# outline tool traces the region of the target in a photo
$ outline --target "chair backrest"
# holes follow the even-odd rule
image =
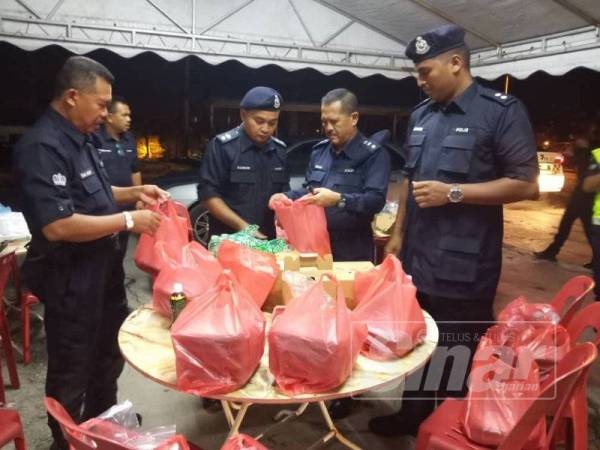
[[[75,423],[69,414],[58,401],[50,397],[46,397],[44,401],[46,408],[49,413],[59,424],[65,438],[74,450],[129,450],[124,446],[111,441],[103,437],[84,429]]]
[[[552,305],[561,318],[560,324],[567,327],[569,322],[581,306],[584,298],[594,287],[595,283],[591,277],[584,275],[580,275],[572,278],[566,282],[555,296],[551,302]]]
[[[579,311],[574,315],[567,328],[571,342],[574,343],[581,339],[584,332],[585,331],[592,328],[595,333],[595,337],[590,342],[596,343],[596,346],[600,346],[600,302],[597,301],[588,305]]]
[[[556,376],[543,387],[538,397],[532,403],[515,426],[498,447],[498,450],[517,450],[523,448],[532,432],[543,418],[551,415],[553,419],[546,437],[548,443],[553,436],[555,429],[563,410],[568,403],[576,386],[587,378],[587,372],[598,354],[597,347],[592,343],[589,342],[573,346],[570,352],[559,361],[556,367]]]

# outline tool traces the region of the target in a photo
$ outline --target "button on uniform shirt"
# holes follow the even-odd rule
[[[289,190],[289,175],[286,165],[286,145],[281,141],[273,137],[261,148],[251,141],[241,126],[212,138],[209,143],[202,162],[198,187],[198,197],[200,201],[213,197],[220,197],[234,211],[248,223],[258,225],[263,233],[271,239],[275,237],[274,214],[268,207],[269,198],[275,193]],[[211,234],[232,233],[232,229],[212,218],[211,223]]]
[[[525,107],[516,98],[473,84],[447,106],[428,100],[418,105],[410,117],[405,148],[406,158],[405,172],[411,181],[438,180],[445,183],[481,183],[504,177],[531,182],[535,181],[539,172],[534,135]],[[501,267],[501,249],[503,233],[502,205],[489,206],[460,203],[422,209],[418,207],[409,188],[405,228],[401,257],[405,270],[411,275],[418,290],[433,296],[464,298],[491,298],[495,295]]]
[[[48,243],[41,231],[43,227],[57,220],[68,217],[76,213],[90,215],[105,215],[118,212],[106,171],[97,151],[88,135],[82,133],[56,111],[50,107],[19,141],[14,150],[14,162],[16,174],[21,186],[23,197],[24,213],[34,241]]]
[[[139,167],[137,157],[137,152],[135,140],[132,134],[128,132],[122,134],[117,141],[110,135],[104,126],[102,126],[94,136],[96,145],[112,185],[120,187],[127,187],[132,186],[131,174],[139,172]]]
[[[375,214],[379,212],[385,204],[390,172],[390,160],[388,152],[378,144],[368,140],[362,133],[358,132],[337,154],[328,139],[314,145],[306,175],[305,190],[286,192],[287,196],[295,200],[306,194],[309,188],[323,187],[344,194],[346,205],[342,209],[336,206],[325,208],[327,224],[334,253],[334,260],[372,259],[372,233],[370,224]]]

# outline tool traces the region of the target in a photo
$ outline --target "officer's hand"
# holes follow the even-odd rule
[[[131,212],[134,223],[132,231],[136,233],[147,233],[151,235],[155,233],[159,226],[161,221],[161,215],[155,212],[148,210],[137,210]]]
[[[302,196],[302,200],[309,204],[313,204],[324,207],[329,207],[336,206],[339,201],[341,197],[341,194],[336,192],[329,189],[320,187],[321,188],[313,188],[312,194],[308,194],[303,197]]]
[[[155,185],[142,185],[138,200],[142,202],[147,205],[154,205],[158,201],[163,200],[167,200],[170,198],[170,194],[168,192],[161,189]]]
[[[140,210],[145,209],[146,205],[143,201],[139,200],[135,203],[135,208],[136,210]]]
[[[267,236],[263,234],[263,233],[258,230],[256,230],[253,234],[253,236],[259,239],[266,240],[267,240]]]
[[[269,200],[268,205],[270,209],[274,209],[273,205],[274,205],[275,202],[280,202],[284,204],[285,205],[290,205],[292,204],[292,200],[284,194],[282,193],[276,193],[271,196]]]
[[[384,254],[386,255],[391,254],[397,256],[400,250],[402,243],[402,237],[394,232],[389,239],[384,248]]]
[[[450,185],[437,181],[413,181],[412,184],[414,198],[419,207],[424,208],[441,206],[447,204],[449,201],[447,197],[450,190]]]

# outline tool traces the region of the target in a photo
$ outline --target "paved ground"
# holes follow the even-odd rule
[[[507,207],[505,216],[506,228],[503,272],[495,306],[497,310],[520,293],[539,301],[548,300],[565,281],[576,274],[588,273],[580,266],[589,260],[590,252],[582,236],[581,227],[577,224],[571,238],[561,254],[559,264],[533,260],[530,252],[543,248],[556,228],[565,196],[555,196],[539,202],[524,202]],[[203,410],[199,399],[164,388],[144,378],[127,366],[120,379],[120,399],[131,399],[144,417],[144,426],[176,423],[178,430],[207,450],[218,449],[225,437],[226,424],[222,412],[210,413]],[[8,400],[21,412],[30,449],[46,450],[50,443],[42,401],[45,370],[44,336],[41,322],[33,320],[33,363],[27,366],[19,365],[22,387],[18,390],[7,389]],[[411,438],[385,439],[374,436],[366,430],[369,417],[390,411],[391,406],[383,402],[361,402],[352,417],[339,422],[339,426],[347,436],[363,448],[371,450],[388,449],[413,449],[415,443]],[[264,441],[271,449],[304,449],[317,440],[324,429],[317,408],[313,405],[301,419],[290,422],[268,435]],[[595,367],[590,382],[591,409],[590,428],[590,449],[600,449],[600,369]],[[127,268],[129,279],[129,301],[133,308],[150,300],[150,284],[148,278],[128,261]],[[254,407],[243,429],[250,434],[257,434],[272,423],[272,418],[278,410],[276,406]],[[18,326],[18,316],[10,312],[10,322]],[[20,342],[18,331],[15,327],[13,334],[16,341]],[[326,448],[343,448],[338,444],[331,444]],[[36,307],[37,312],[41,312],[41,307]]]

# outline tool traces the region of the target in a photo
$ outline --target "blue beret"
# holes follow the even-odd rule
[[[409,42],[405,50],[405,55],[409,58],[416,64],[420,62],[434,57],[452,49],[465,45],[464,39],[465,31],[461,27],[454,25],[447,25],[431,30],[418,36]]]
[[[242,99],[239,106],[244,109],[255,110],[280,111],[282,103],[282,96],[275,90],[268,87],[258,86],[260,87],[255,87],[249,90]]]

